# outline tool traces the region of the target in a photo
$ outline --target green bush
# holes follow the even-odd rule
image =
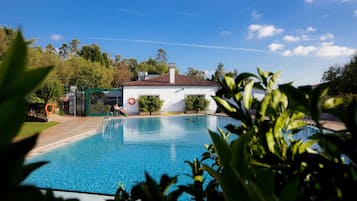
[[[147,101],[147,96],[141,96],[138,98],[139,110],[141,112],[147,112],[149,111]]]
[[[185,110],[187,111],[191,110],[195,110],[194,101],[195,103],[195,96],[186,96],[185,100],[184,98],[185,106]]]
[[[160,111],[163,104],[163,100],[159,100],[161,99],[157,96],[140,96],[138,99],[139,107],[139,111],[142,112],[151,112],[149,113]]]
[[[202,111],[206,110],[209,104],[209,101],[205,99],[206,98],[202,95],[189,95],[184,99],[185,103],[185,110],[188,111],[193,110],[197,112],[198,111]]]

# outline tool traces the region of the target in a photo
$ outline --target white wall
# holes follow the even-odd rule
[[[215,101],[210,97],[215,95],[215,91],[219,88],[214,86],[202,86],[198,87],[188,86],[143,86],[123,86],[123,106],[126,111],[130,114],[139,114],[139,108],[137,100],[140,96],[147,95],[158,95],[163,102],[164,100],[161,112],[183,112],[185,108],[184,98],[188,95],[205,95],[205,98],[209,100],[209,104],[208,109],[209,112],[215,112],[217,107]],[[133,105],[128,105],[128,98],[132,98],[136,99],[136,103]]]

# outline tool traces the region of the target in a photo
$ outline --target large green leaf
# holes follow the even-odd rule
[[[27,104],[24,99],[13,97],[7,97],[0,105],[0,120],[1,118],[0,125],[0,136],[1,138],[0,143],[0,147],[9,144],[18,132],[25,119],[26,115],[27,108]]]
[[[252,91],[254,83],[254,80],[249,80],[249,81],[246,85],[244,89],[243,100],[243,104],[247,112],[251,107],[252,102],[253,98],[252,95]]]
[[[287,130],[290,130],[299,129],[305,126],[306,126],[307,123],[305,121],[301,120],[294,120],[296,121],[291,121],[287,126]]]
[[[304,153],[314,144],[318,142],[318,140],[307,140],[307,141],[301,144],[298,149],[298,153],[300,154]]]
[[[272,129],[270,130],[268,130],[270,131],[266,133],[266,140],[268,148],[270,152],[275,154],[276,153],[275,150],[275,146],[276,144],[274,136]]]
[[[268,82],[267,88],[268,92],[272,90],[277,81],[279,76],[280,76],[281,72],[280,70],[279,72],[273,73],[271,73],[271,78]]]
[[[23,73],[17,77],[13,79],[11,83],[9,83],[9,85],[5,87],[2,95],[0,96],[6,96],[10,97],[15,96],[24,97],[22,96],[27,95],[32,92],[35,88],[39,86],[39,82],[40,84],[46,77],[53,68],[54,67],[48,67],[44,68],[39,68],[30,70]],[[26,85],[23,84],[26,83]]]
[[[23,164],[25,157],[25,156],[35,145],[38,135],[35,135],[28,138],[22,140],[15,143],[9,144],[6,146],[1,146],[0,149],[0,161],[6,162],[6,164],[2,164],[2,171],[0,171],[1,176],[3,184],[6,184],[10,186],[10,187],[14,187],[18,186],[23,179]]]
[[[225,166],[230,164],[230,159],[232,155],[232,151],[228,143],[223,139],[216,133],[210,130],[208,130],[209,132],[209,134],[213,142],[215,149],[220,160],[223,165]]]
[[[268,108],[272,98],[271,95],[272,94],[268,94],[266,95],[265,95],[262,101],[261,100],[259,111],[258,110],[259,117],[258,117],[260,121],[263,121],[265,119],[267,110],[268,110]]]
[[[232,143],[232,162],[231,162],[233,166],[243,178],[249,178],[249,168],[250,164],[247,151],[248,147],[248,143],[250,142],[251,134],[252,133],[248,133],[246,134],[241,136],[236,140]]]
[[[4,88],[5,87],[15,79],[23,72],[26,66],[27,53],[27,49],[26,44],[22,35],[21,32],[18,32],[13,42],[6,53],[4,60],[0,63],[0,88]]]
[[[343,98],[339,97],[333,97],[329,98],[323,103],[322,108],[325,110],[331,109],[339,106],[343,104],[344,104],[345,100]]]
[[[269,74],[270,73],[265,72],[260,68],[258,66],[257,71],[265,87],[267,86],[267,82]]]
[[[290,84],[282,84],[284,85],[279,85],[279,90],[286,94],[289,98],[289,107],[290,107],[294,110],[305,112],[307,112],[309,108],[308,99],[307,100],[308,96],[306,92],[305,94],[305,91],[301,89],[298,89],[294,87]]]
[[[233,78],[228,76],[225,76],[223,80],[223,84],[225,88],[229,90],[230,92],[234,92],[236,88],[236,84]]]
[[[253,77],[251,78],[255,78],[259,79],[256,75],[251,73],[247,73],[243,72],[244,73],[240,73],[236,78],[235,81],[237,85],[238,86],[242,86],[242,85],[247,79]]]
[[[48,163],[47,161],[40,161],[42,162],[37,162],[25,165],[23,168],[21,181],[25,180],[33,171]]]
[[[297,180],[289,181],[288,183],[281,192],[279,196],[280,201],[294,201],[302,199],[300,197],[302,192],[299,187],[299,180],[295,179]]]
[[[237,111],[237,110],[234,106],[224,99],[221,98],[217,96],[213,96],[213,98],[216,102],[219,107],[220,105],[220,108],[232,113]]]
[[[322,98],[327,94],[328,90],[328,85],[326,84],[321,84],[311,91],[310,100],[310,105],[311,117],[317,124],[319,126],[320,115],[321,111],[321,98]]]

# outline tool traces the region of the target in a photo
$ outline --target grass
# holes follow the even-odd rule
[[[58,124],[58,122],[52,121],[50,122],[25,122],[22,126],[20,130],[17,135],[16,139],[20,139],[31,136],[37,133],[40,133],[45,130],[49,128]]]

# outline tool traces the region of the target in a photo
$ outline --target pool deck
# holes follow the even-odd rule
[[[49,121],[55,121],[60,123],[48,129],[41,133],[37,141],[37,143],[33,150],[29,153],[28,157],[31,157],[46,151],[46,150],[54,148],[61,145],[70,143],[74,141],[96,133],[104,117],[80,117],[66,116],[52,115],[49,117]]]

